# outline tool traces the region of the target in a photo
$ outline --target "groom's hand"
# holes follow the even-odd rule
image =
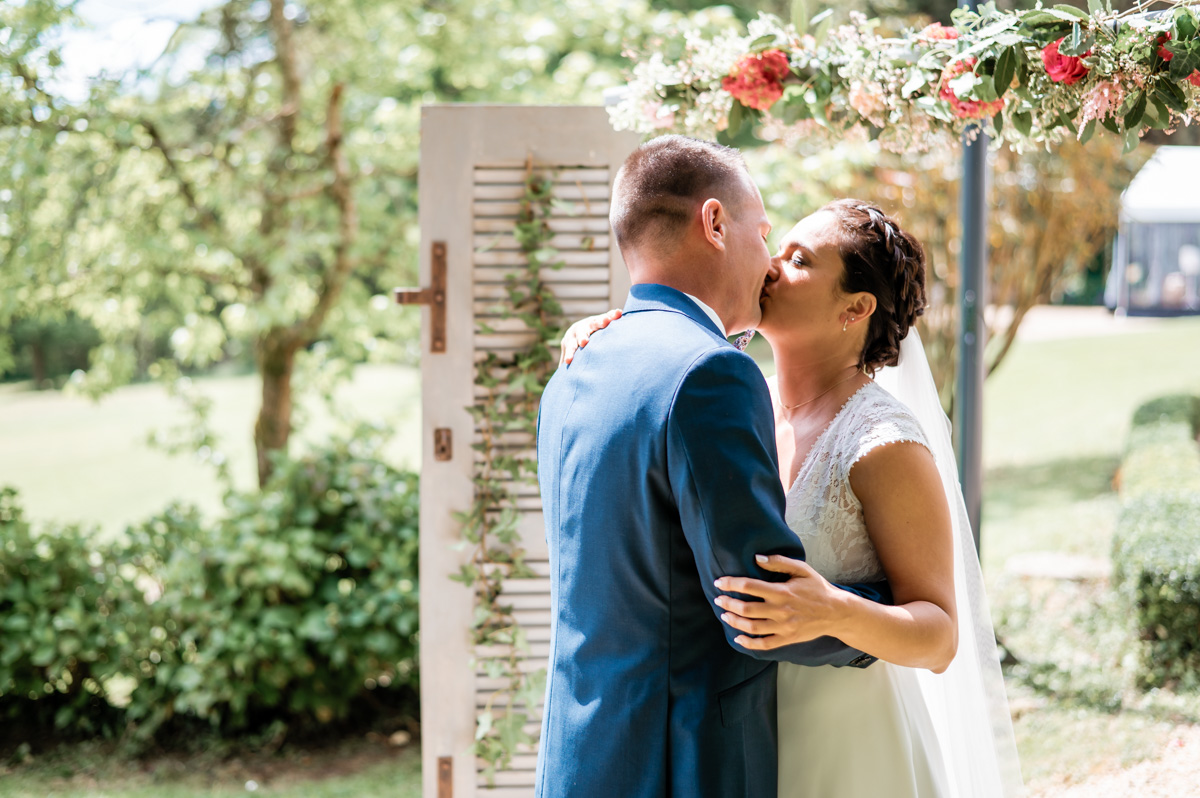
[[[741,594],[759,600],[744,600],[722,595],[714,601],[725,611],[721,618],[728,625],[744,634],[737,636],[734,642],[748,650],[769,650],[815,639],[827,635],[834,636],[845,611],[848,594],[832,585],[805,562],[778,555],[755,557],[761,569],[789,575],[787,582],[769,582],[746,577],[723,577],[715,581],[716,588],[725,593]]]

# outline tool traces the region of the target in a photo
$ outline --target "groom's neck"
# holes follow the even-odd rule
[[[711,279],[712,270],[705,268],[707,264],[701,264],[672,260],[663,262],[631,264],[628,263],[632,284],[657,284],[669,287],[691,296],[708,306],[722,321],[722,328],[727,331],[729,327],[730,312],[727,306],[730,292],[723,289]]]

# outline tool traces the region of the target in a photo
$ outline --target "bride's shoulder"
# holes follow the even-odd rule
[[[871,382],[863,393],[863,400],[857,404],[854,422],[849,427],[853,432],[853,461],[857,461],[871,450],[885,444],[912,441],[929,449],[928,438],[915,415],[909,407],[879,385]]]

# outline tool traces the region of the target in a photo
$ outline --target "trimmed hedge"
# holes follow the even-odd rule
[[[261,491],[229,494],[224,518],[206,522],[195,508],[177,505],[128,530],[122,542],[106,547],[93,545],[93,534],[77,527],[52,527],[35,534],[21,517],[14,490],[4,489],[0,500],[0,715],[17,722],[44,724],[50,712],[55,727],[86,733],[119,730],[141,740],[153,739],[168,721],[191,718],[221,731],[254,730],[274,724],[320,725],[344,717],[361,704],[378,703],[388,691],[413,693],[417,676],[417,610],[418,476],[389,467],[378,457],[383,438],[371,430],[359,430],[354,437],[300,458],[279,460],[272,481]]]
[[[1128,450],[1121,469],[1122,509],[1114,541],[1114,581],[1132,613],[1140,639],[1138,680],[1142,687],[1175,686],[1192,689],[1200,686],[1200,449],[1195,438],[1200,424],[1200,397],[1170,395],[1142,405],[1134,415]]]

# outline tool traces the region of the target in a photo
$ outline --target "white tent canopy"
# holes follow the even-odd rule
[[[1200,146],[1164,146],[1159,148],[1134,179],[1123,195],[1113,268],[1106,285],[1105,304],[1119,313],[1188,314],[1200,313]]]
[[[1139,172],[1123,195],[1121,215],[1123,222],[1144,223],[1200,223],[1200,147],[1186,146],[1161,146]]]

